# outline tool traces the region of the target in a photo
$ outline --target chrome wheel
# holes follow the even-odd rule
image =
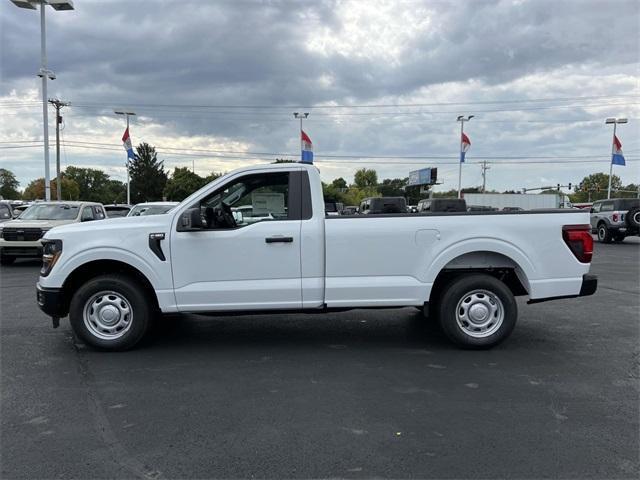
[[[490,336],[500,328],[504,320],[505,314],[504,307],[500,298],[490,291],[480,289],[466,293],[458,303],[456,310],[456,320],[459,327],[465,334],[475,338],[482,338]]]
[[[104,340],[114,340],[123,336],[131,327],[133,316],[133,311],[129,302],[122,294],[112,291],[103,291],[95,294],[86,302],[83,312],[83,319],[86,327],[92,335]]]

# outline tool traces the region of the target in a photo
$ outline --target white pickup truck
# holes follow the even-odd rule
[[[504,340],[515,326],[517,315],[516,295],[527,295],[532,302],[594,294],[597,286],[597,277],[588,274],[593,248],[588,212],[569,210],[518,212],[468,212],[326,216],[319,172],[315,167],[301,164],[276,164],[244,168],[223,176],[191,195],[168,214],[114,219],[57,227],[45,234],[42,272],[37,285],[37,300],[42,310],[53,318],[54,327],[68,314],[73,331],[86,343],[98,348],[115,350],[133,347],[143,336],[156,314],[186,312],[317,312],[358,308],[418,307],[438,321],[449,339],[466,348],[489,348]],[[245,222],[238,206],[251,205],[265,220]]]

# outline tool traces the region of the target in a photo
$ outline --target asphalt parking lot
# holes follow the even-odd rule
[[[140,349],[123,353],[97,353],[75,342],[66,319],[56,331],[36,306],[34,289],[39,263],[22,261],[0,270],[1,446],[1,478],[237,478],[241,477],[458,478],[637,478],[640,473],[639,449],[640,287],[640,241],[628,238],[623,245],[597,245],[591,273],[599,274],[599,291],[592,297],[530,305],[520,301],[520,320],[512,337],[494,351],[457,351],[413,309],[358,311],[326,315],[215,317],[186,316],[164,320]]]

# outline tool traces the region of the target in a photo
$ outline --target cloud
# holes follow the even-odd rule
[[[475,156],[593,155],[602,151],[603,164],[493,166],[488,183],[498,188],[519,188],[540,177],[541,173],[563,183],[606,169],[611,132],[601,122],[608,116],[640,117],[637,102],[639,52],[637,37],[640,4],[634,1],[456,1],[445,2],[320,1],[136,2],[123,1],[77,2],[75,12],[47,12],[49,63],[59,79],[49,84],[51,94],[72,102],[65,112],[66,163],[82,165],[104,165],[122,177],[123,152],[72,147],[72,140],[119,145],[123,121],[112,114],[114,108],[133,108],[138,114],[132,125],[132,139],[170,148],[296,153],[298,149],[297,128],[290,105],[316,106],[305,125],[316,145],[316,153],[411,156],[437,154],[455,157],[459,132],[454,117],[463,112],[477,115],[467,126],[473,145],[468,158]],[[34,76],[39,67],[39,24],[36,12],[15,8],[9,1],[1,4],[0,110],[5,113],[0,130],[0,141],[41,138],[41,106],[37,105],[39,82]],[[0,164],[15,171],[23,185],[42,173],[42,152],[38,148],[0,150]],[[229,170],[248,161],[238,158],[196,157],[198,170]],[[384,163],[371,163],[381,176],[404,177],[416,162],[390,159]],[[322,167],[323,177],[350,176],[363,164],[338,158]],[[442,104],[411,108],[322,109],[317,107],[339,104],[408,104]],[[621,132],[626,153],[640,149],[637,124],[634,119]],[[159,149],[168,166],[191,164],[192,158]],[[515,99],[595,97],[578,101],[505,103]],[[619,172],[628,183],[638,177],[638,162]],[[457,167],[442,164],[440,171],[450,187]],[[207,108],[211,105],[231,106],[248,105],[273,108]],[[473,173],[464,179],[471,185],[477,175]]]

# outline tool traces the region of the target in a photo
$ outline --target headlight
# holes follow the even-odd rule
[[[62,240],[47,240],[43,242],[43,246],[42,267],[40,272],[41,276],[47,276],[50,272],[57,261],[62,252]]]

